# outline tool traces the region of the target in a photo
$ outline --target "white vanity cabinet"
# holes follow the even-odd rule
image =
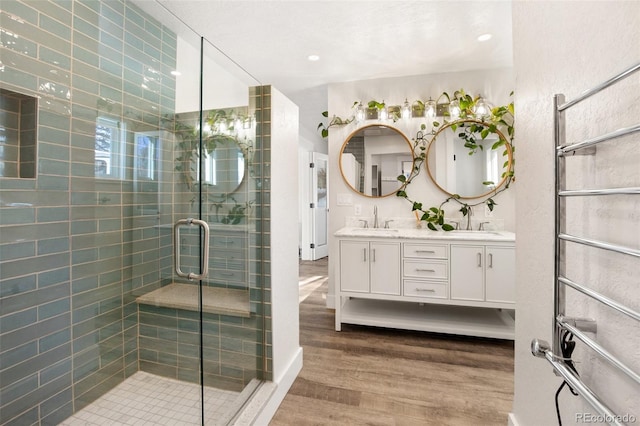
[[[336,305],[335,329],[339,332],[344,323],[509,339],[514,339],[515,311],[515,235],[511,233],[447,233],[418,230],[367,230],[346,228],[337,232],[340,254],[337,264]]]
[[[515,287],[514,283],[515,271],[515,248],[506,246],[471,245],[451,244],[451,268],[450,287],[452,300],[509,303],[515,303]]]
[[[348,292],[395,295],[400,295],[400,244],[395,242],[360,241],[342,240],[340,244],[340,290]]]

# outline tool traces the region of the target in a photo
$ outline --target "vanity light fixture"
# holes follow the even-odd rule
[[[405,101],[401,109],[401,115],[404,120],[409,119],[411,116],[411,107],[408,102],[407,98],[405,98]]]
[[[382,121],[386,121],[389,117],[388,109],[383,99],[382,105],[384,105],[382,109],[380,109],[379,114],[379,120]]]
[[[437,102],[430,97],[428,101],[425,102],[425,116],[428,118],[432,119],[436,117],[437,107]]]
[[[457,91],[451,97],[445,92],[435,100],[430,97],[427,101],[416,101],[412,104],[408,103],[408,98],[400,105],[387,106],[384,100],[380,103],[376,101],[369,102],[368,107],[364,106],[361,101],[355,102],[352,107],[355,111],[349,122],[354,121],[359,124],[367,120],[376,120],[384,122],[393,118],[394,122],[399,119],[406,120],[423,117],[430,121],[439,117],[443,117],[447,120],[456,120],[467,117],[482,120],[489,118],[492,113],[493,107],[482,95],[474,100],[464,92]],[[442,103],[438,102],[445,96]]]
[[[482,97],[480,97],[476,103],[474,107],[473,111],[476,116],[476,117],[481,118],[489,116],[491,113],[492,108],[490,104]]]
[[[451,119],[455,120],[459,118],[461,113],[460,102],[456,99],[455,99],[449,103],[449,115]]]
[[[356,109],[355,117],[356,123],[360,123],[364,121],[366,117],[366,111],[364,107],[360,101],[359,104]]]

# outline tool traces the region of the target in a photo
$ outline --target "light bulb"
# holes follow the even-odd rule
[[[460,105],[458,100],[454,100],[450,102],[449,107],[449,114],[450,118],[455,120],[459,118],[461,113]]]
[[[407,99],[405,99],[405,101],[402,107],[401,114],[403,119],[409,119],[411,116],[411,108],[409,104]]]
[[[479,98],[479,99],[476,103],[473,110],[475,115],[480,118],[488,116],[491,112],[492,107],[491,109],[490,103],[489,105],[484,98]]]
[[[384,99],[382,105],[384,105],[382,109],[379,112],[379,119],[382,121],[386,121],[388,118],[388,112]]]
[[[365,120],[366,114],[365,115],[365,110],[361,102],[360,102],[356,110],[355,118],[357,123],[359,123]]]
[[[436,117],[437,107],[436,101],[432,100],[430,97],[429,100],[425,102],[425,116],[432,119]]]

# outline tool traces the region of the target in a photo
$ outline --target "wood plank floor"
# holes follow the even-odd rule
[[[334,314],[325,306],[327,263],[326,258],[315,262],[301,262],[301,282],[317,286],[300,305],[300,340],[304,350],[303,368],[272,420],[271,425],[504,425],[512,405],[513,389],[513,342],[508,341],[345,325],[341,332],[334,332]]]

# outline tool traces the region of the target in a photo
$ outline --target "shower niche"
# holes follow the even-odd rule
[[[0,177],[9,178],[35,178],[37,168],[36,164],[37,144],[37,110],[38,98],[0,88]]]

